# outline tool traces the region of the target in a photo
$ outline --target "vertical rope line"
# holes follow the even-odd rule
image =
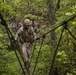
[[[6,31],[10,40],[11,43],[13,47],[12,47],[14,51],[19,63],[24,75],[26,75],[22,65],[20,60],[18,56],[14,45],[12,40],[11,39],[9,31],[7,27],[6,26]]]
[[[36,39],[34,46],[32,54],[30,60],[30,64],[31,64],[34,53],[36,46],[37,41]]]
[[[41,45],[39,50],[38,55],[36,59],[35,65],[33,70],[32,75],[34,75],[35,69],[37,65],[38,60],[41,50],[43,43],[43,36],[42,38]]]
[[[12,44],[13,44],[13,46],[15,46],[15,45],[18,46],[18,52],[19,52],[20,56],[22,58],[23,63],[24,63],[22,56],[21,55],[19,47],[14,39],[13,35],[11,33],[8,27],[6,27],[12,38]],[[23,71],[24,69],[21,63],[19,58],[17,57],[18,60],[21,66]],[[28,75],[30,75],[29,71],[27,70],[27,68],[25,67],[28,73]],[[11,38],[10,38],[10,41],[11,41]],[[14,50],[15,50],[15,47],[14,47]],[[22,72],[24,73],[25,71]],[[14,53],[17,54],[17,53]],[[13,42],[15,42],[13,43]],[[16,44],[14,45],[14,44]],[[15,51],[16,52],[16,51]]]
[[[6,29],[8,36],[9,37],[10,41],[12,44],[13,45],[13,49],[14,49],[17,58],[22,69],[22,70],[25,70],[23,69],[22,65],[18,57],[17,52],[15,51],[15,44],[14,44],[14,41],[15,41],[12,34],[11,33],[8,27],[7,27],[6,21],[3,19],[3,17],[0,12],[0,18],[2,21],[1,22],[2,25],[4,25],[6,27]],[[60,44],[60,42],[62,37],[62,35],[65,28],[62,29],[61,36],[60,35],[59,41],[56,49],[54,54],[52,64],[50,68],[50,72],[49,75],[51,74],[55,59],[55,57],[56,57],[57,51]],[[40,49],[38,53],[38,54],[35,65],[32,75],[34,74],[35,70],[38,61],[39,55],[41,51],[42,45],[43,44],[43,35],[38,38],[42,38],[42,43],[41,43]],[[60,26],[58,28],[64,24],[68,22],[71,20],[76,17],[76,15],[75,15],[66,21],[63,21],[62,24],[61,24],[52,30],[44,34],[44,35],[46,35]],[[68,29],[69,34],[76,40],[76,37],[71,33],[70,30]],[[12,36],[13,40],[11,40],[11,36]],[[11,36],[10,35],[11,35]],[[25,72],[24,73],[25,73]]]
[[[50,69],[49,75],[51,75],[51,74],[53,67],[55,60],[56,54],[57,56],[58,47],[59,47],[62,36],[64,29],[63,27],[61,34],[61,36],[60,36],[58,44],[54,53],[52,63]]]
[[[67,27],[67,29],[68,31],[71,36],[76,40],[76,38],[71,32]]]

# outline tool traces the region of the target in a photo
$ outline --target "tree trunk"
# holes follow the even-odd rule
[[[56,22],[55,12],[54,1],[54,0],[49,0],[48,3],[49,9],[49,13],[48,11],[49,15],[49,19],[51,27],[52,27],[52,24],[53,26]],[[52,31],[50,35],[51,39],[51,40],[55,40],[56,38],[56,34],[54,30],[53,33]],[[50,44],[53,45],[53,43]]]
[[[57,5],[57,9],[61,8],[60,7],[60,0],[58,0]]]
[[[49,11],[48,11],[48,15],[49,15],[49,21],[50,21],[50,24],[52,28],[52,25],[54,25],[56,23],[56,17],[55,17],[55,7],[54,7],[54,0],[48,0],[47,5],[48,5]],[[55,31],[51,32],[50,37],[51,37],[51,40],[53,40],[51,41],[51,46],[54,46],[54,42],[56,38],[56,34]],[[53,42],[52,42],[53,41]]]
[[[48,1],[49,13],[48,11],[49,15],[49,18],[51,25],[55,24],[56,20],[55,15],[55,9],[54,4],[54,0],[50,0]]]
[[[49,9],[48,13],[49,15],[49,21],[52,28],[52,24],[53,26],[56,22],[55,11],[54,3],[54,0],[48,0],[47,4]],[[54,50],[55,46],[56,35],[55,31],[52,31],[50,35],[51,40],[51,44],[50,42],[51,45],[50,45],[52,49],[53,48]],[[57,68],[53,68],[51,74],[49,75],[58,75],[58,71]]]

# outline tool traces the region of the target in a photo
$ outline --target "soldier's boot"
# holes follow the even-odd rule
[[[27,71],[29,71],[30,66],[29,62],[25,62],[24,65]]]

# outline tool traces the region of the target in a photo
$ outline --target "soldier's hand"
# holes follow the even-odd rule
[[[13,39],[17,40],[17,38],[15,38]]]

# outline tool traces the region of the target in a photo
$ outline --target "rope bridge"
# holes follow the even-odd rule
[[[75,39],[73,40],[76,40],[76,38],[72,33],[67,26],[69,21],[70,21],[76,17],[76,15],[73,16],[69,19],[64,21],[59,25],[53,29],[47,32],[41,36],[35,39],[37,40],[33,41],[35,42],[32,54],[30,62],[31,63],[33,57],[34,51],[36,47],[36,43],[38,39],[39,41],[41,38],[41,43],[38,53],[35,64],[33,70],[34,71],[30,74],[30,73],[26,68],[26,70],[28,74],[28,75],[34,75],[35,74],[35,70],[37,65],[40,54],[44,40],[46,37],[46,35],[50,33],[60,27],[63,26],[63,28],[62,28],[59,40],[54,53],[53,56],[52,62],[50,68],[49,75],[51,75],[54,64],[57,53],[59,47],[62,37],[64,30],[67,30],[71,36],[71,37]],[[16,50],[15,47],[16,46],[18,46],[18,43],[15,41],[14,37],[10,31],[5,20],[4,20],[2,15],[0,14],[1,23],[4,27],[5,25],[6,31],[7,33],[11,43],[13,47],[13,49],[17,58],[19,63],[24,75],[26,75],[26,74],[22,65],[21,60],[20,60]],[[18,51],[22,59],[23,59],[21,54],[20,53],[20,48],[18,47]]]

